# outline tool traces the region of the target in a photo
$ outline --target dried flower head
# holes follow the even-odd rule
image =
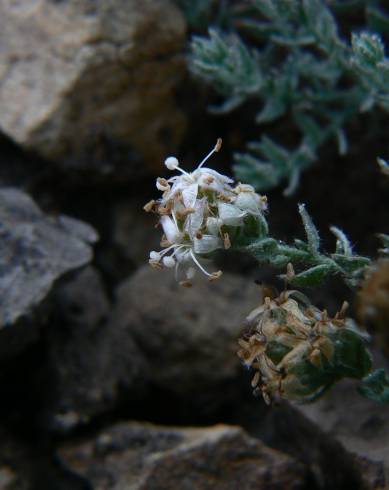
[[[217,249],[227,249],[231,247],[235,236],[246,227],[248,218],[255,221],[263,219],[263,213],[267,207],[266,198],[258,195],[252,186],[240,184],[233,188],[233,179],[203,166],[209,157],[220,150],[222,142],[219,138],[215,146],[193,172],[187,172],[180,167],[177,158],[170,156],[164,161],[168,170],[176,170],[180,173],[168,179],[158,178],[156,183],[157,189],[162,192],[162,197],[156,201],[151,201],[143,208],[148,212],[152,211],[158,215],[163,234],[161,244],[162,250],[150,252],[150,264],[157,268],[175,268],[177,277],[180,265],[184,271],[183,285],[188,286],[195,273],[196,268],[200,270],[212,281],[220,277],[221,271],[209,273],[201,262]]]
[[[345,376],[361,378],[370,370],[370,357],[364,346],[362,337],[354,325],[344,318],[346,302],[334,318],[330,318],[326,311],[322,312],[310,304],[308,298],[296,291],[286,291],[274,299],[266,297],[261,305],[250,313],[247,319],[251,329],[239,342],[241,349],[238,354],[246,366],[256,370],[252,383],[255,393],[261,392],[266,403],[283,398],[303,402],[311,401],[319,396],[336,381]]]

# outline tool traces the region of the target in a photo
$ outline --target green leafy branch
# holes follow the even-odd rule
[[[289,263],[300,269],[298,273],[287,276],[288,281],[295,286],[316,286],[331,276],[340,275],[351,288],[357,287],[371,261],[369,258],[354,254],[351,243],[343,231],[333,225],[330,229],[337,239],[334,253],[326,253],[321,251],[319,233],[305,207],[302,203],[299,210],[306,236],[306,240],[295,239],[293,244],[287,244],[268,235],[265,231],[255,239],[248,239],[246,244],[241,244],[238,248],[253,255],[260,263],[268,264],[277,268],[285,268]]]
[[[358,288],[372,262],[369,258],[354,254],[351,243],[343,231],[333,226],[329,228],[336,238],[336,245],[334,253],[326,253],[321,250],[321,242],[319,233],[304,205],[300,204],[298,209],[301,217],[305,232],[306,240],[295,239],[293,244],[287,244],[270,236],[268,226],[264,226],[262,220],[257,227],[257,237],[246,238],[246,243],[237,244],[237,248],[251,254],[262,264],[268,264],[277,268],[287,268],[287,273],[280,276],[293,285],[299,287],[308,287],[317,286],[331,276],[338,275],[352,288]],[[338,380],[344,377],[351,377],[361,380],[357,390],[365,397],[377,402],[389,403],[389,376],[383,368],[371,372],[372,366],[371,355],[365,344],[368,335],[364,335],[350,319],[349,328],[356,331],[340,330],[339,335],[334,342],[335,348],[335,355],[327,367],[322,365],[320,369],[307,362],[301,364],[298,371],[289,371],[297,376],[307,392],[314,394],[299,401],[314,401]],[[384,255],[389,255],[389,235],[379,235],[384,247],[378,251]],[[299,273],[294,272],[294,265],[299,267]]]
[[[266,136],[259,141],[248,143],[247,151],[236,154],[234,170],[238,178],[251,183],[259,190],[265,190],[276,186],[286,179],[288,183],[285,194],[291,194],[298,185],[301,173],[317,159],[319,150],[331,137],[336,139],[340,155],[347,152],[347,137],[344,129],[348,122],[363,112],[370,111],[376,106],[389,111],[389,60],[385,56],[384,46],[378,35],[363,32],[352,36],[351,44],[344,42],[339,35],[336,20],[323,0],[252,0],[253,14],[236,19],[236,25],[257,42],[251,47],[235,33],[223,33],[211,29],[208,37],[194,36],[191,43],[190,68],[195,75],[213,87],[224,99],[218,107],[212,106],[211,111],[220,113],[229,112],[248,101],[260,102],[261,107],[255,118],[258,124],[271,123],[286,115],[291,116],[295,127],[300,132],[300,143],[294,148],[286,148]],[[379,9],[367,2],[366,13],[369,25],[385,24],[383,13],[378,21]]]

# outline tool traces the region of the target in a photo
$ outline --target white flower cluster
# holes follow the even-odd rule
[[[157,213],[164,233],[161,243],[162,251],[151,251],[149,261],[152,266],[158,268],[176,268],[176,277],[180,266],[184,269],[185,280],[180,283],[185,286],[191,286],[190,281],[195,274],[196,266],[211,280],[217,279],[221,275],[221,271],[209,273],[200,262],[200,258],[205,258],[210,253],[218,249],[228,249],[231,245],[231,241],[239,229],[245,226],[245,220],[247,216],[251,216],[255,219],[263,218],[263,213],[266,208],[266,197],[259,196],[251,186],[240,184],[233,188],[233,180],[203,165],[213,153],[218,152],[221,147],[221,138],[211,152],[207,155],[193,172],[189,173],[179,167],[179,161],[174,157],[168,157],[164,163],[169,170],[177,170],[181,173],[167,180],[163,178],[158,178],[156,183],[157,189],[163,192],[162,197],[156,201],[150,201],[143,209]]]

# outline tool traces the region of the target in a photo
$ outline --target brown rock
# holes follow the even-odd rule
[[[3,466],[1,467],[0,468],[0,490],[12,490],[12,488],[16,488],[16,484],[20,485],[20,482],[17,482],[17,477],[13,470],[8,466]]]
[[[0,128],[14,140],[50,159],[78,161],[104,160],[104,148],[106,144],[129,149],[129,144],[150,166],[159,164],[167,150],[176,146],[183,132],[184,120],[182,113],[174,106],[173,93],[182,76],[185,65],[178,54],[183,46],[185,25],[179,10],[168,0],[145,0],[141,2],[134,0],[69,0],[58,2],[47,0],[27,0],[29,1],[2,2],[0,6],[0,102],[1,108]]]
[[[291,457],[267,447],[259,441],[251,438],[239,427],[219,425],[207,428],[169,428],[137,423],[119,424],[100,433],[95,440],[63,447],[60,451],[60,456],[64,464],[90,482],[91,487],[101,490],[190,490],[262,490],[288,490],[305,488],[305,468]]]

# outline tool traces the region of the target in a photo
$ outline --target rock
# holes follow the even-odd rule
[[[26,447],[16,440],[8,433],[1,428],[0,429],[1,438],[0,449],[0,490],[27,490],[30,488],[29,484],[30,476],[26,462]]]
[[[172,428],[136,423],[122,423],[103,431],[93,440],[70,444],[60,449],[59,454],[63,464],[89,481],[91,487],[103,490],[187,490],[191,489],[202,490],[276,490],[295,490],[305,488],[305,468],[291,457],[267,447],[260,442],[249,437],[241,428],[221,425],[204,428]]]
[[[28,195],[16,189],[8,188],[0,191],[0,328],[13,324],[22,317],[30,313],[32,309],[42,301],[51,289],[55,281],[66,273],[82,266],[89,262],[93,256],[91,246],[97,239],[96,232],[88,225],[77,220],[63,216],[52,218],[45,215]]]
[[[41,159],[29,155],[25,152],[16,144],[0,132],[0,188],[5,187],[13,187],[25,189],[31,189],[36,182],[47,173],[47,166],[43,164]]]
[[[248,433],[252,437],[258,438],[267,445],[284,453],[291,455],[307,468],[309,481],[307,488],[319,490],[342,490],[348,488],[355,490],[382,490],[388,488],[383,471],[382,464],[376,464],[356,456],[352,451],[346,448],[330,434],[324,431],[322,427],[325,413],[316,423],[308,419],[302,412],[299,406],[295,407],[286,401],[270,406],[263,407],[259,400],[252,398],[241,398],[235,407],[231,408],[222,422],[242,426]]]
[[[20,481],[18,482],[18,478],[16,474],[12,470],[9,466],[2,466],[4,467],[0,467],[0,490],[9,490],[12,488],[17,488],[16,484],[17,486],[18,484],[20,489]]]
[[[179,54],[185,43],[185,25],[182,15],[170,0],[143,0],[71,0],[63,1],[41,0],[29,0],[25,2],[2,2],[0,6],[0,127],[13,140],[51,160],[61,160],[78,167],[95,163],[104,173],[113,170],[106,161],[112,159],[117,151],[121,162],[128,159],[129,150],[134,150],[149,166],[158,165],[167,151],[176,147],[181,138],[185,125],[183,113],[174,105],[174,91],[182,78],[185,68],[183,57]],[[127,173],[143,171],[141,166],[131,168],[127,164],[120,170]]]
[[[173,272],[168,270],[156,271],[147,265],[140,269],[118,288],[117,303],[112,315],[111,328],[124,330],[133,338],[148,360],[151,368],[152,382],[157,389],[162,391],[164,401],[170,395],[188,403],[197,415],[217,410],[222,404],[235,399],[242,386],[240,379],[243,373],[243,368],[236,354],[238,347],[237,341],[241,332],[246,315],[258,304],[259,292],[255,285],[241,277],[225,273],[218,282],[210,283],[202,276],[191,289],[182,288],[176,281]]]
[[[389,487],[389,448],[388,444],[389,434],[389,415],[387,406],[362,397],[356,390],[357,383],[352,381],[342,381],[336,386],[324,397],[314,404],[299,407],[300,411],[308,418],[319,425],[324,431],[340,442],[350,453],[355,454],[359,462],[365,469],[366,477],[370,484],[368,488],[379,489]]]
[[[80,477],[61,467],[58,462],[54,460],[50,446],[44,438],[36,437],[30,440],[19,436],[3,427],[0,427],[0,490],[31,490],[35,489],[44,490],[86,490],[85,481]]]
[[[131,337],[120,329],[113,329],[107,323],[111,306],[99,274],[94,268],[88,267],[58,287],[53,296],[55,317],[51,319],[52,327],[48,329],[46,342],[49,346],[47,365],[45,370],[48,374],[45,383],[45,419],[51,430],[66,432],[78,425],[87,423],[92,417],[110,410],[118,403],[121,390],[129,391],[132,397],[140,396],[143,388],[143,380],[147,378],[147,365],[142,355]]]

